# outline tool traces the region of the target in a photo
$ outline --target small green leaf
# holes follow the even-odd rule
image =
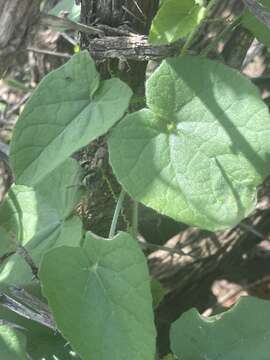
[[[18,315],[13,311],[11,311],[4,307],[0,307],[0,318],[10,322],[10,323],[15,324],[23,329],[23,333],[26,335],[27,339],[26,350],[30,357],[26,359],[37,360],[75,360],[79,357],[74,357],[69,354],[71,350],[66,341],[59,333],[52,330],[46,327],[35,322]],[[32,289],[27,288],[27,292],[33,294]],[[9,294],[8,290],[5,289],[5,293],[6,293],[12,297],[12,294]],[[6,360],[6,358],[0,356],[0,360]],[[46,300],[42,299],[43,303]],[[13,357],[12,360],[16,360]]]
[[[68,340],[75,351],[84,359],[102,360],[107,359],[128,360],[153,360],[155,352],[155,332],[148,272],[145,258],[134,239],[126,233],[120,233],[112,240],[99,238],[88,233],[83,247],[77,248],[63,247],[51,250],[44,256],[39,274],[42,284],[44,294],[47,298],[57,324],[64,337]]]
[[[61,16],[61,12],[67,12],[68,14],[68,18],[71,20],[76,22],[80,20],[80,18],[81,6],[76,4],[74,0],[62,0],[55,6],[50,10],[49,14],[57,16]]]
[[[251,31],[258,40],[259,41],[263,43],[268,47],[270,48],[270,29],[255,17],[250,11],[246,10],[243,15],[242,19],[242,23],[244,27]],[[260,3],[265,6],[265,7],[269,12],[269,16],[270,14],[270,0],[260,0]]]
[[[204,8],[200,7],[194,0],[167,0],[163,1],[159,10],[152,23],[149,37],[149,41],[156,44],[169,43],[173,42],[187,35],[199,24],[203,16]]]
[[[154,308],[158,307],[158,306],[162,301],[165,295],[165,290],[162,285],[158,280],[154,279],[152,279],[151,282],[151,290],[153,301],[153,306]]]
[[[69,159],[58,168],[34,188],[18,185],[14,185],[9,192],[4,204],[0,210],[0,219],[1,229],[10,237],[5,242],[10,244],[9,248],[1,250],[7,252],[17,249],[14,239],[23,245],[36,263],[38,265],[43,254],[50,248],[63,245],[78,246],[82,237],[82,225],[80,219],[72,214],[81,197],[82,193],[80,186],[79,187],[80,168],[74,159]],[[32,281],[32,274],[29,266],[21,256],[14,254],[0,268],[0,282],[3,282],[15,285],[20,285],[28,283]]]
[[[25,360],[29,359],[26,353],[26,339],[24,335],[20,332],[14,329],[7,325],[0,325],[0,359],[7,360]]]
[[[179,221],[213,231],[235,226],[254,209],[256,202],[256,188],[270,172],[270,119],[267,107],[263,102],[256,87],[246,78],[238,72],[219,63],[198,57],[185,56],[177,59],[166,59],[149,79],[146,85],[146,97],[148,108],[126,116],[112,131],[109,138],[110,161],[118,180],[131,197],[156,210]]]
[[[256,359],[261,360],[268,360],[270,352],[270,302],[250,297],[243,297],[237,305],[227,312],[208,318],[204,318],[194,309],[185,313],[172,325],[170,337],[172,350],[179,359],[190,360],[252,360]]]
[[[71,60],[60,68],[50,73],[43,79],[24,109],[15,127],[11,145],[10,157],[15,176],[16,183],[31,186],[37,183],[64,161],[73,153],[93,140],[105,133],[122,117],[128,106],[131,95],[131,89],[117,78],[104,81],[100,81],[99,75],[95,68],[95,64],[87,52],[83,51],[73,56]]]

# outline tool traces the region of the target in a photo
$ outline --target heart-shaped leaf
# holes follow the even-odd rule
[[[165,60],[149,79],[146,85],[146,98],[149,109],[144,109],[127,116],[113,130],[109,138],[110,161],[117,178],[127,192],[138,201],[158,211],[179,221],[213,231],[234,226],[254,209],[256,202],[256,188],[270,172],[270,119],[267,108],[261,99],[257,89],[252,83],[238,72],[219,63],[198,57],[185,56],[178,59]]]
[[[95,68],[95,64],[86,51],[73,55],[73,58],[60,68],[50,73],[43,79],[26,105],[15,127],[11,145],[10,159],[15,175],[16,183],[31,186],[37,183],[53,170],[73,153],[106,132],[122,117],[128,106],[131,95],[129,87],[118,79],[112,79],[104,81],[100,81],[99,75]]]
[[[8,252],[16,249],[16,245],[15,240],[22,244],[36,263],[38,265],[43,254],[49,249],[56,246],[66,245],[75,246],[79,245],[82,237],[82,225],[79,218],[72,215],[74,208],[77,204],[82,194],[79,184],[80,168],[74,159],[68,159],[53,172],[34,188],[18,185],[14,185],[10,190],[4,204],[0,210],[0,222],[2,231],[9,235],[9,247],[5,250]],[[32,279],[32,274],[30,268],[23,258],[17,254],[13,254],[8,260],[0,269],[0,281],[14,285],[30,283]]]
[[[156,44],[170,43],[175,41],[185,36],[193,30],[200,22],[203,17],[204,12],[204,8],[200,7],[194,0],[165,0],[162,4],[153,21],[152,24],[149,37],[149,41]]]
[[[84,359],[102,360],[107,359],[128,360],[154,360],[155,348],[155,333],[149,277],[145,258],[134,239],[126,233],[120,233],[112,240],[99,238],[87,232],[84,246],[79,248],[61,247],[50,251],[44,256],[39,274],[42,284],[44,294],[47,298],[57,324],[64,337],[68,340],[75,351]]]
[[[172,326],[170,338],[171,338],[171,347],[176,356],[180,359],[189,360],[252,360],[256,359],[261,360],[268,360],[270,352],[270,302],[249,297],[243,297],[237,305],[227,312],[208,318],[204,318],[194,309],[183,314]]]

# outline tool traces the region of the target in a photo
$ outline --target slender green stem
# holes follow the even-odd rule
[[[16,195],[14,192],[13,188],[11,187],[9,190],[9,197],[16,211],[18,220],[18,234],[16,240],[19,244],[23,244],[23,227],[22,218],[23,216],[21,207],[19,203]]]
[[[132,227],[131,231],[134,238],[136,239],[138,235],[138,202],[134,200],[133,199],[132,216]]]
[[[16,251],[19,256],[21,256],[28,265],[30,268],[35,279],[39,278],[38,277],[38,268],[35,263],[34,261],[28,252],[23,246],[23,242],[24,232],[22,218],[23,217],[22,210],[15,193],[14,192],[12,188],[9,191],[9,197],[17,213],[18,217],[18,240],[15,234],[14,239],[12,236],[11,239],[14,243],[16,247]]]
[[[125,191],[122,189],[120,194],[116,205],[115,210],[112,221],[109,233],[109,238],[113,238],[115,234],[116,230],[116,228],[120,212],[121,212],[122,207],[125,196]]]
[[[181,50],[180,55],[180,56],[185,55],[188,49],[189,48],[198,32],[198,28],[196,27],[189,35],[184,45]]]
[[[202,24],[206,21],[211,10],[217,1],[218,0],[210,0],[205,10],[204,17],[203,19],[189,35],[182,49],[181,48],[180,56],[185,55],[187,51],[192,44],[201,28]]]
[[[241,24],[242,17],[240,16],[239,16],[230,23],[229,23],[227,27],[225,27],[223,31],[222,30],[220,34],[218,34],[214,40],[210,42],[208,46],[204,49],[202,50],[201,55],[205,56],[214,48],[215,48],[219,41],[226,36],[226,35],[234,30]]]

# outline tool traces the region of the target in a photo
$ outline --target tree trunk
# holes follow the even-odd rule
[[[34,30],[34,26],[39,20],[39,9],[40,3],[39,1],[25,0],[0,0],[0,7],[1,11],[0,16],[0,21],[1,25],[0,30],[0,75],[7,71],[10,66],[14,65],[15,61],[21,56],[21,51],[24,51],[27,43],[32,36]]]
[[[103,236],[107,236],[120,188],[109,166],[106,142],[102,141],[98,143],[90,144],[81,155],[86,161],[90,170],[94,175],[95,181],[91,180],[91,187],[83,207],[83,215],[85,227]],[[82,0],[81,22],[86,25],[105,26],[110,26],[115,29],[126,30],[143,35],[148,31],[151,21],[158,6],[158,0],[137,0],[136,2],[131,0]],[[129,84],[136,96],[144,96],[144,90],[145,76],[147,61],[140,61],[146,59],[140,59],[132,60],[123,58],[123,61],[117,57],[97,56],[97,50],[99,44],[107,42],[108,46],[115,51],[126,40],[125,36],[99,38],[83,33],[81,36],[81,49],[86,48],[96,60],[102,77],[105,78],[110,77],[113,73]],[[121,216],[119,227],[125,230],[129,225],[128,215],[130,204],[128,201],[125,206],[126,212]],[[98,151],[103,153],[102,159],[97,166],[95,160]],[[144,21],[141,19],[148,19]]]

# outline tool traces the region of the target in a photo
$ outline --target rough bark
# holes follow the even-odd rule
[[[171,45],[155,46],[150,45],[147,40],[147,37],[142,35],[135,35],[130,36],[106,37],[100,38],[96,38],[90,41],[88,48],[93,58],[99,61],[106,59],[117,59],[125,61],[132,60],[140,61],[144,61],[155,60],[155,61],[164,59],[164,58],[176,56],[179,52],[180,48],[180,43],[178,42]]]
[[[82,33],[82,48],[88,48],[92,56],[97,60],[111,59],[113,58],[129,60],[146,61],[153,59],[159,59],[175,55],[177,50],[178,44],[170,46],[151,46],[147,41],[147,37],[141,35],[147,34],[153,17],[158,7],[158,0],[137,0],[136,2],[131,0],[104,0],[100,1],[92,0],[82,0],[81,23],[91,25],[95,24],[96,27],[104,30],[105,34],[115,36],[95,37]]]
[[[34,25],[39,21],[39,1],[25,0],[0,0],[0,10],[1,8],[0,19],[1,26],[0,29],[0,74],[8,70],[9,67],[13,65],[20,55],[21,50],[25,50],[27,42],[28,42],[32,35],[34,30]]]
[[[125,81],[132,88],[134,93],[138,96],[144,96],[144,91],[145,75],[147,63],[145,57],[137,58],[142,48],[147,53],[148,46],[143,34],[147,32],[150,23],[158,4],[158,0],[140,0],[135,2],[131,0],[104,0],[100,1],[94,0],[82,0],[81,23],[86,25],[100,27],[101,29],[107,26],[112,27],[116,30],[127,31],[134,34],[139,33],[135,39],[140,39],[140,44],[136,40],[135,45],[137,49],[134,49],[134,40],[132,45],[132,37],[126,38],[125,36],[111,37],[96,37],[92,35],[84,33],[81,34],[81,48],[86,48],[90,50],[90,54],[94,57],[98,57],[99,68],[102,78],[110,77],[112,73]],[[91,144],[83,155],[90,168],[95,181],[91,180],[91,185],[86,202],[86,206],[83,207],[84,213],[84,222],[86,227],[91,229],[101,235],[107,236],[115,205],[115,195],[117,198],[119,191],[119,186],[111,171],[108,161],[106,145],[102,142]],[[118,52],[122,45],[127,46],[127,50],[133,57],[137,54],[136,60],[141,61],[129,60],[124,59],[124,67],[122,67],[122,57]],[[126,215],[123,215],[119,227],[126,230],[128,221]],[[95,164],[96,154],[101,151],[105,154],[97,167]],[[142,22],[134,14],[138,13],[137,5],[141,10],[141,16],[147,20],[142,27]],[[164,46],[162,52],[167,51]]]

